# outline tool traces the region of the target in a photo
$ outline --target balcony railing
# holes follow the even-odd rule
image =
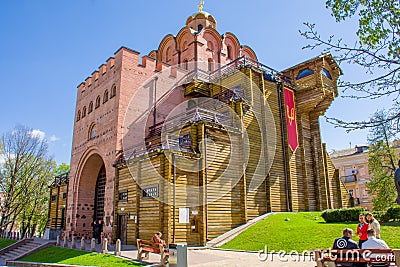
[[[69,172],[67,172],[62,174],[61,174],[57,176],[55,176],[53,183],[49,186],[53,187],[51,186],[61,185],[63,183],[68,183],[69,179]]]
[[[231,75],[239,71],[240,67],[254,67],[263,71],[266,77],[270,77],[271,80],[280,80],[287,83],[292,84],[291,79],[283,74],[257,61],[246,56],[242,56],[219,68],[212,72],[204,70],[200,68],[196,68],[187,74],[184,83],[190,83],[197,80],[202,81],[208,83],[215,83],[216,81]]]
[[[357,175],[348,175],[346,176],[342,176],[341,178],[344,183],[358,182],[356,181],[358,180],[356,176]]]
[[[180,130],[183,125],[189,122],[197,122],[201,121],[223,125],[226,130],[240,133],[241,128],[238,128],[238,124],[233,116],[229,116],[212,110],[197,107],[190,110],[185,113],[174,116],[165,121],[166,122],[158,123],[154,128],[153,126],[149,127],[149,132],[146,140],[139,144],[134,145],[124,149],[120,154],[116,162],[116,164],[123,162],[129,159],[160,150],[168,149],[187,152],[193,152],[192,148],[188,145],[191,141],[184,139],[175,132],[176,129]],[[163,140],[158,139],[163,135]],[[181,143],[180,140],[184,140]]]

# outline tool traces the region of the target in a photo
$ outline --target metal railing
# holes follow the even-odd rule
[[[120,154],[116,162],[116,164],[124,162],[129,159],[146,154],[154,152],[158,150],[163,150],[168,149],[178,151],[193,152],[192,148],[188,146],[188,139],[181,143],[179,141],[181,137],[175,133],[175,129],[180,129],[185,124],[189,122],[197,122],[202,121],[222,125],[227,129],[233,129],[236,131],[240,131],[235,123],[234,118],[212,110],[197,107],[184,113],[172,117],[162,123],[158,123],[155,128],[154,126],[149,127],[149,134],[143,142],[129,147],[120,152]],[[158,140],[155,142],[150,142],[151,138],[157,137],[161,137],[162,134],[165,134],[162,141]]]
[[[240,71],[239,69],[242,67],[254,67],[263,71],[266,76],[270,77],[274,80],[280,80],[287,83],[291,84],[292,82],[290,78],[286,76],[282,73],[267,66],[253,59],[246,56],[243,56],[211,72],[198,68],[196,68],[188,73],[185,80],[185,83],[189,83],[195,80],[211,83],[231,75]]]

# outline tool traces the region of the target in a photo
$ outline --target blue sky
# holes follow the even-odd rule
[[[1,76],[0,89],[2,93],[0,134],[10,130],[16,125],[21,124],[44,133],[49,142],[49,151],[59,163],[64,162],[69,163],[71,150],[76,96],[76,87],[112,55],[122,45],[146,54],[157,47],[164,36],[169,33],[176,34],[183,27],[188,16],[197,11],[198,0],[143,1],[133,0],[73,0],[65,1],[43,0],[2,0],[0,4],[0,32],[2,36],[0,44],[0,70]],[[297,30],[306,28],[301,24],[306,21],[316,23],[322,36],[337,34],[354,43],[356,20],[338,24],[334,21],[322,0],[295,1],[291,0],[272,1],[258,0],[241,1],[233,0],[206,0],[204,10],[210,12],[217,20],[219,33],[223,33],[227,31],[235,33],[241,42],[253,48],[261,62],[277,70],[282,70],[320,54],[321,51],[301,50],[307,43]],[[376,109],[385,106],[382,102],[359,101],[337,98],[326,115],[351,120],[367,119]],[[350,141],[353,145],[366,144],[366,132],[359,131],[348,133],[341,129],[335,129],[321,119],[322,137],[330,149],[348,148]],[[356,80],[366,77],[364,73],[351,66],[342,66],[346,79]]]

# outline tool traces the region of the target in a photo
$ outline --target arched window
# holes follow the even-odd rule
[[[104,93],[103,99],[103,103],[107,102],[108,100],[108,98],[109,94],[107,89]]]
[[[88,139],[90,140],[96,138],[97,135],[96,130],[96,125],[93,123],[92,123],[89,129],[88,135]]]
[[[166,49],[166,53],[165,62],[169,62],[171,58],[170,59],[170,54],[171,48],[169,47]]]
[[[307,69],[301,70],[298,75],[297,74],[296,80],[299,80],[300,79],[311,75],[314,74],[314,71],[308,68]]]
[[[323,75],[329,79],[333,80],[332,79],[332,77],[330,73],[327,69],[323,68],[321,71],[322,75]]]
[[[188,60],[186,58],[183,62],[183,68],[186,70],[190,69],[189,68]]]
[[[77,118],[76,121],[79,121],[81,118],[81,111],[79,110],[77,114]]]
[[[182,48],[182,50],[185,50],[187,46],[187,41],[184,41]]]
[[[203,26],[204,25],[200,24],[198,26],[198,32],[201,32],[203,28]]]
[[[214,50],[214,46],[212,42],[210,41],[208,41],[207,44],[207,48],[212,51]]]
[[[231,46],[227,46],[227,57],[230,59],[232,59],[232,50]]]
[[[91,101],[88,108],[88,114],[92,112],[93,110],[93,101]]]
[[[100,103],[101,99],[100,96],[97,96],[96,101],[95,108],[96,108],[100,107]]]
[[[83,119],[86,115],[86,106],[84,106],[82,110],[82,117]]]
[[[116,94],[116,87],[117,86],[113,85],[111,90],[110,97],[111,98],[115,96]]]

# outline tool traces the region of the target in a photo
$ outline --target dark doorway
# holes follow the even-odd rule
[[[97,179],[96,185],[95,200],[95,205],[94,203],[95,209],[94,216],[94,220],[99,220],[103,221],[104,215],[104,205],[105,195],[106,177],[106,173],[105,166],[103,165],[100,170]]]
[[[61,219],[60,228],[61,230],[65,230],[65,208],[62,208],[61,211]]]
[[[121,241],[121,244],[126,245],[127,241],[127,215],[118,215],[118,239],[122,240]]]

